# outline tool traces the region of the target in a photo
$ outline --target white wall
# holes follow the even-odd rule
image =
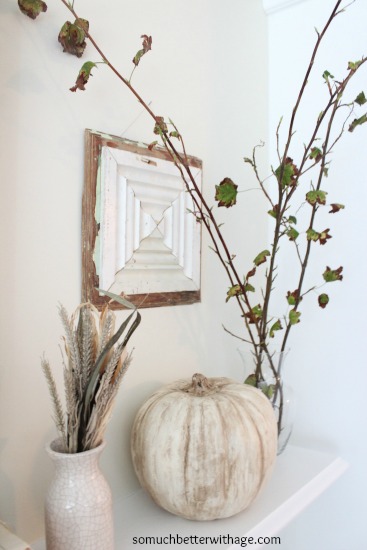
[[[330,226],[333,239],[323,247],[315,246],[314,263],[311,258],[309,283],[318,281],[325,266],[344,266],[344,281],[329,286],[325,291],[329,291],[331,302],[324,311],[319,309],[314,298],[302,303],[302,323],[296,327],[290,344],[292,352],[288,369],[297,397],[297,410],[296,427],[293,441],[335,451],[350,463],[350,469],[332,488],[282,533],[282,549],[363,550],[366,546],[365,521],[365,494],[367,487],[366,464],[367,455],[366,432],[366,408],[365,389],[367,385],[365,346],[365,316],[367,301],[364,282],[367,266],[365,251],[366,239],[367,159],[366,155],[367,129],[363,127],[353,134],[347,133],[335,149],[327,185],[330,202],[346,203],[346,209],[342,213],[328,216],[322,229]],[[314,26],[320,30],[335,4],[335,0],[307,0],[268,15],[269,79],[269,125],[272,142],[271,152],[275,152],[274,131],[281,116],[285,116],[283,126],[289,121],[290,108],[296,99],[300,82],[316,38]],[[358,60],[366,52],[365,27],[367,4],[362,0],[357,0],[345,13],[338,16],[327,38],[313,73],[314,84],[310,78],[302,114],[295,123],[297,147],[290,152],[295,161],[312,122],[321,110],[320,103],[326,96],[326,88],[321,75],[326,68],[336,77],[344,75],[348,61]],[[366,68],[349,97],[352,101],[366,84]],[[280,262],[291,274],[297,267],[284,257]],[[271,161],[276,164],[275,155],[271,155]]]
[[[57,302],[62,302],[71,312],[80,302],[81,271],[80,236],[83,175],[83,132],[86,127],[120,135],[129,127],[124,137],[151,142],[153,125],[144,113],[130,126],[142,109],[106,68],[100,65],[84,93],[69,93],[82,61],[62,53],[56,37],[68,14],[61,2],[49,2],[48,12],[33,22],[20,13],[14,0],[2,0],[0,4],[0,109],[1,237],[0,472],[1,495],[0,517],[25,538],[32,540],[41,534],[43,527],[43,497],[53,471],[43,447],[55,435],[47,389],[40,367],[40,357],[44,351],[61,378],[61,361],[58,347],[62,330],[57,314]],[[132,66],[131,59],[141,44],[140,35],[146,33],[153,35],[153,50],[142,61],[134,76],[134,83],[158,114],[171,116],[185,137],[188,152],[204,159],[204,191],[212,198],[215,183],[228,175],[244,188],[255,186],[248,169],[241,159],[250,153],[253,145],[266,138],[267,107],[266,102],[266,19],[259,0],[231,0],[230,5],[220,0],[142,0],[135,2],[78,0],[74,5],[81,16],[90,20],[92,33],[124,75],[129,75]],[[102,465],[116,493],[132,491],[137,485],[131,466],[129,454],[129,429],[135,413],[145,397],[164,382],[200,371],[209,374],[225,374],[230,365],[237,360],[236,344],[222,329],[222,322],[234,330],[240,327],[237,311],[231,304],[225,305],[225,294],[228,284],[204,237],[203,245],[202,303],[190,306],[144,310],[142,324],[134,340],[134,361],[122,387],[108,433],[108,444]],[[246,214],[237,211],[224,229],[237,240],[233,252],[248,263],[265,244],[266,229],[258,194],[244,193],[241,198]],[[86,59],[99,60],[88,45]],[[249,237],[249,227],[258,227]]]
[[[80,301],[80,231],[83,176],[83,129],[89,127],[121,135],[141,111],[140,107],[103,66],[97,69],[85,93],[69,93],[82,61],[62,53],[55,38],[67,14],[60,2],[50,2],[49,10],[34,22],[19,14],[15,1],[1,0],[0,11],[1,70],[0,75],[1,272],[0,437],[0,516],[25,538],[32,539],[41,534],[43,497],[53,471],[42,448],[54,435],[46,386],[38,363],[44,350],[56,369],[61,367],[58,345],[62,330],[56,313],[59,300],[71,311]],[[244,188],[255,185],[242,159],[267,133],[267,83],[266,20],[259,0],[225,2],[220,0],[180,0],[140,1],[137,13],[136,3],[110,0],[107,10],[103,2],[78,0],[76,7],[91,23],[94,36],[126,75],[143,33],[153,34],[153,48],[136,72],[133,80],[157,113],[172,117],[186,138],[188,151],[204,159],[205,192],[211,197],[215,184],[228,174]],[[365,404],[364,312],[367,304],[362,284],[366,268],[365,250],[366,158],[366,128],[345,137],[344,144],[338,147],[329,178],[335,200],[347,204],[346,210],[330,220],[333,238],[322,251],[321,265],[344,265],[345,279],[329,290],[333,300],[325,311],[304,302],[302,322],[293,333],[289,374],[299,400],[294,442],[334,450],[350,462],[350,471],[282,534],[282,548],[290,550],[308,548],[331,550],[362,549],[366,451]],[[228,283],[203,238],[203,303],[191,306],[143,310],[143,323],[134,340],[134,362],[122,388],[109,429],[103,467],[116,493],[132,491],[136,486],[129,456],[129,429],[134,415],[142,400],[161,383],[201,370],[209,374],[226,373],[237,360],[236,345],[221,329],[222,322],[234,330],[241,326],[235,306],[223,302]],[[281,115],[288,115],[315,36],[314,25],[320,28],[335,1],[307,0],[268,16],[270,75],[269,129],[271,137]],[[314,69],[324,91],[320,76],[325,68],[338,75],[350,59],[358,59],[366,49],[363,41],[367,7],[363,0],[358,0],[336,22],[325,47],[323,61]],[[232,251],[247,262],[265,246],[266,220],[258,193],[245,193],[239,196],[246,213],[239,209],[232,211],[224,229],[238,244]],[[125,132],[127,138],[151,141],[151,121],[144,114]],[[312,112],[319,113],[314,101],[309,98],[305,116],[296,123],[300,139]],[[98,60],[88,47],[88,58]],[[319,265],[310,273],[319,275]]]

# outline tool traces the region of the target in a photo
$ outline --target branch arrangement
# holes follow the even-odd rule
[[[342,0],[338,0],[321,32],[317,31],[317,39],[291,115],[284,145],[280,144],[280,123],[276,131],[278,167],[271,169],[270,177],[260,178],[256,160],[257,147],[254,148],[252,156],[244,159],[252,168],[257,181],[269,205],[268,213],[274,222],[272,242],[270,248],[259,252],[245,275],[239,271],[235,263],[235,257],[224,237],[212,206],[208,204],[196,183],[189,166],[183,137],[173,122],[155,114],[131,83],[132,76],[143,56],[151,50],[152,38],[146,34],[142,36],[142,47],[133,58],[133,67],[130,78],[125,78],[108,59],[89,31],[89,23],[77,15],[72,1],[60,0],[75,19],[74,24],[68,21],[62,26],[58,39],[65,52],[82,57],[88,39],[102,60],[97,62],[87,61],[82,67],[70,91],[84,90],[93,69],[97,63],[104,63],[130,91],[144,108],[154,123],[154,133],[158,138],[150,144],[150,148],[163,144],[177,167],[194,204],[194,214],[208,232],[214,251],[227,274],[230,285],[226,297],[227,301],[233,299],[237,302],[244,325],[245,336],[237,336],[249,344],[253,353],[255,368],[247,382],[262,388],[278,407],[278,431],[282,430],[282,415],[283,401],[280,377],[280,365],[275,363],[270,344],[276,333],[281,339],[278,351],[286,350],[291,328],[300,322],[300,304],[308,292],[317,290],[317,286],[305,289],[305,276],[312,250],[317,244],[324,246],[332,236],[329,228],[321,229],[316,225],[318,211],[327,207],[327,192],[324,188],[324,182],[328,175],[331,153],[348,126],[350,132],[367,121],[367,112],[351,120],[355,110],[367,102],[363,91],[352,101],[345,101],[345,93],[351,81],[366,62],[365,56],[354,62],[349,62],[344,76],[337,79],[326,69],[322,76],[325,84],[326,96],[323,108],[314,122],[313,128],[306,140],[301,158],[296,162],[290,156],[295,133],[295,124],[320,46],[333,20],[344,10],[341,6]],[[287,311],[283,318],[274,318],[271,313],[271,299],[274,293],[278,254],[284,240],[292,241],[299,266],[299,270],[295,288],[289,290],[285,298]],[[215,188],[215,199],[219,207],[231,208],[236,204],[238,186],[229,178],[225,178]],[[48,8],[42,0],[17,0],[21,11],[33,19]],[[326,266],[322,274],[322,284],[343,280],[343,266],[332,268]],[[298,225],[293,203],[297,197],[308,211],[308,223],[302,229]],[[262,367],[265,357],[270,364],[275,382],[264,389],[264,376]],[[330,297],[322,291],[318,296],[318,302],[321,308],[326,308]],[[339,213],[345,206],[339,203],[328,204],[330,214]],[[255,295],[254,276],[263,273],[264,281]],[[312,175],[312,181],[303,182],[305,174]],[[345,112],[341,124],[337,116],[340,112]]]

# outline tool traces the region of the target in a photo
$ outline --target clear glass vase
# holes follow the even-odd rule
[[[286,380],[286,368],[288,351],[267,353],[263,352],[256,357],[252,351],[238,349],[244,365],[244,382],[259,388],[269,399],[273,407],[276,417],[278,429],[278,455],[283,452],[292,434],[294,413],[294,395],[293,390]]]

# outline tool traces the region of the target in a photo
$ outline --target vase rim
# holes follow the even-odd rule
[[[270,356],[278,355],[282,354],[286,355],[287,354],[292,350],[290,349],[292,348],[288,347],[283,350],[279,350],[275,349],[269,351]],[[240,347],[237,347],[238,351],[240,354],[243,353],[255,355],[252,349],[250,348],[246,348],[244,349]]]
[[[62,442],[62,438],[57,438],[46,444],[46,450],[49,455],[59,458],[63,457],[67,458],[73,456],[73,457],[80,456],[89,456],[93,454],[100,453],[104,448],[106,444],[105,439],[97,446],[91,449],[84,451],[73,453],[69,453],[62,450],[57,450],[57,447],[61,448]]]

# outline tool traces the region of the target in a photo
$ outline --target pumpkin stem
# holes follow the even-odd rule
[[[195,373],[192,378],[192,384],[188,391],[193,394],[199,396],[205,394],[209,391],[213,390],[214,388],[213,384],[203,375],[199,373]]]

